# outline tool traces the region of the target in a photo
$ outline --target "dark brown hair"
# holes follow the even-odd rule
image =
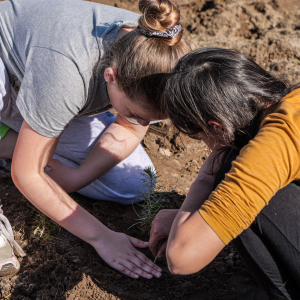
[[[128,33],[114,43],[111,49],[109,59],[105,62],[105,67],[116,65],[117,71],[117,82],[120,89],[124,91],[131,101],[135,101],[141,98],[156,109],[160,109],[160,99],[161,93],[157,88],[165,77],[163,73],[169,73],[181,57],[190,51],[190,47],[182,40],[182,30],[175,38],[147,37],[141,32],[159,32],[168,30],[179,24],[180,20],[180,13],[178,8],[173,2],[166,0],[139,0],[139,8],[142,14],[138,22],[139,26],[134,30]]]
[[[203,48],[192,52],[181,58],[176,67],[168,79],[165,92],[166,110],[175,127],[184,133],[193,134],[203,131],[224,145],[227,152],[237,152],[257,134],[260,123],[260,115],[267,107],[272,108],[285,96],[299,86],[292,86],[287,82],[274,76],[262,68],[249,58],[238,51],[220,48]],[[219,132],[215,131],[214,127],[207,124],[210,119],[222,125],[223,129],[223,137],[220,138]]]

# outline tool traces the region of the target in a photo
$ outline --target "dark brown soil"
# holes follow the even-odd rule
[[[47,237],[49,229],[45,231],[43,237],[39,238],[40,231],[36,230],[40,217],[29,202],[18,192],[8,173],[0,171],[0,176],[4,175],[0,180],[0,202],[12,224],[18,241],[27,253],[26,257],[20,260],[22,269],[18,275],[0,280],[0,299],[79,299],[132,300],[181,299],[232,300],[236,299],[251,300],[263,300],[268,298],[252,277],[232,246],[227,246],[210,265],[200,272],[189,276],[175,276],[169,273],[165,258],[158,260],[158,265],[164,270],[161,279],[147,280],[143,279],[133,280],[122,275],[108,266],[89,245],[75,237],[63,229],[54,232],[52,238]],[[265,68],[294,82],[300,79],[300,0],[274,0],[257,2],[248,0],[180,0],[186,39],[194,49],[206,46],[219,46],[238,49],[249,55]],[[152,126],[144,140],[144,145],[159,172],[163,196],[163,204],[165,208],[179,208],[201,165],[210,152],[203,142],[197,142],[179,134],[167,120],[156,126]],[[107,202],[98,202],[74,194],[73,198],[110,228],[140,238],[144,238],[136,227],[128,229],[135,221],[136,217],[132,207],[127,207]],[[99,2],[131,10],[138,11],[137,6],[138,0],[104,0]],[[154,259],[149,251],[144,251],[149,258]]]

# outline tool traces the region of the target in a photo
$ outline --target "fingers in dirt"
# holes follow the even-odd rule
[[[132,244],[134,246],[140,248],[144,248],[148,247],[148,242],[145,242],[130,236],[127,236]]]
[[[139,278],[139,275],[131,271],[125,266],[123,265],[119,264],[115,266],[113,266],[116,270],[125,275],[132,278],[137,279]]]
[[[143,270],[149,273],[150,273],[156,277],[159,278],[161,275],[162,270],[143,254],[139,252],[137,252],[136,255],[136,257],[131,258],[131,262],[132,262]]]
[[[126,261],[122,262],[122,264],[124,267],[137,275],[147,279],[152,279],[154,274],[151,274],[150,270],[149,272],[145,271],[144,266],[142,270],[141,268],[143,267],[137,265],[134,263],[130,261]],[[156,271],[155,273],[157,274],[156,277],[158,277],[162,276],[160,275],[162,274]],[[159,276],[158,275],[159,273]]]

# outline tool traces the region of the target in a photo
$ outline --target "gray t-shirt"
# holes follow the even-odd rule
[[[104,112],[112,107],[107,94],[103,74],[98,74],[99,64],[104,55],[106,47],[113,42],[119,29],[123,26],[137,26],[139,15],[135,13],[109,6],[78,0],[8,0],[0,3],[0,55],[8,72],[13,85],[21,85],[16,104],[22,116],[33,129],[42,135],[49,137],[58,137],[65,129],[74,117]]]

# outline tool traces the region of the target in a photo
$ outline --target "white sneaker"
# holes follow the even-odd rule
[[[3,214],[1,207],[0,208],[0,277],[7,276],[11,276],[16,274],[20,269],[20,265],[14,253],[13,248],[15,248],[21,257],[26,255],[24,252],[14,239],[13,231],[9,222],[7,218]]]

